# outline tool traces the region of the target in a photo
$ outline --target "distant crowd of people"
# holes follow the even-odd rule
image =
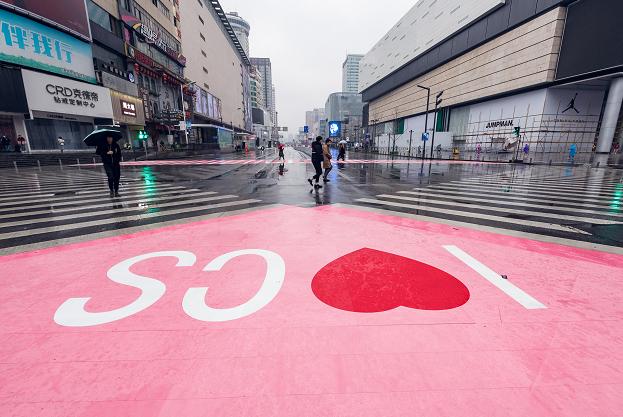
[[[22,152],[24,145],[25,147],[26,141],[22,135],[18,135],[15,141],[11,140],[8,136],[2,135],[0,138],[0,151],[5,152]]]

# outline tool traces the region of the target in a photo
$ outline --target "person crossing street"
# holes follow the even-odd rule
[[[121,155],[121,148],[114,140],[112,136],[106,137],[106,142],[101,144],[97,148],[96,153],[101,157],[106,173],[108,180],[108,184],[110,191],[110,197],[120,197],[119,190],[121,167],[120,169]]]
[[[311,178],[307,180],[311,186],[317,189],[322,187],[319,183],[323,171],[322,166],[324,160],[323,151],[323,147],[322,142],[323,138],[322,136],[318,136],[311,146],[312,153],[311,158],[312,163],[315,169],[315,175]]]

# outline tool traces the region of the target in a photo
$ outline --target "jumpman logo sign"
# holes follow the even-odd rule
[[[575,106],[575,102],[577,98],[578,94],[577,92],[572,100],[571,98],[571,100],[568,106],[562,113],[563,114],[570,110],[574,110],[578,115],[580,113]]]

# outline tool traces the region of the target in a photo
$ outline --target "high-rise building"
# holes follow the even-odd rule
[[[230,12],[226,14],[226,15],[236,36],[240,43],[247,56],[250,56],[250,48],[249,37],[251,28],[249,23],[241,17],[239,15],[237,12]]]
[[[342,92],[349,93],[359,93],[359,79],[360,61],[363,59],[364,55],[352,54],[348,54],[343,64],[342,71]]]
[[[193,110],[193,138],[196,142],[217,145],[222,149],[232,145],[231,129],[236,132],[252,130],[252,117],[250,87],[250,62],[239,40],[235,35],[228,19],[222,12],[221,6],[217,0],[198,0],[193,2],[183,1],[180,5],[180,12],[184,27],[184,35],[182,39],[184,50],[188,51],[188,63],[186,69],[186,77],[194,83],[194,102],[191,106]]]
[[[266,124],[274,125],[275,110],[274,93],[272,73],[272,67],[270,58],[251,58],[251,64],[257,68],[263,79],[262,92],[266,108],[271,118],[271,122]]]
[[[263,92],[263,79],[261,74],[257,68],[251,65],[250,76],[250,84],[251,104],[252,108],[266,109],[265,99]]]
[[[306,137],[314,138],[320,135],[324,135],[324,128],[321,128],[321,123],[325,118],[325,108],[320,108],[310,111],[306,112],[306,123],[305,123],[309,130]]]
[[[343,138],[352,136],[354,141],[356,133],[363,124],[363,108],[362,95],[355,93],[345,93],[341,92],[331,94],[326,101],[325,110],[325,117],[328,122],[334,121],[342,123],[342,134]],[[325,129],[324,134],[328,135],[329,132]]]

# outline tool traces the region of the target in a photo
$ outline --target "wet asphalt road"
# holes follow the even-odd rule
[[[327,184],[320,190],[312,190],[306,179],[314,174],[306,151],[287,148],[285,163],[280,163],[275,153],[223,156],[221,161],[197,164],[187,161],[160,161],[142,166],[124,166],[122,172],[122,198],[111,200],[108,196],[102,167],[72,167],[0,171],[0,253],[11,253],[94,237],[122,234],[134,230],[190,221],[227,212],[236,212],[277,204],[315,207],[320,205],[343,204],[403,215],[418,216],[424,220],[442,221],[487,228],[623,248],[623,170],[595,169],[588,167],[529,166],[510,164],[444,161],[390,160],[363,154],[348,154],[348,164],[335,163]]]

